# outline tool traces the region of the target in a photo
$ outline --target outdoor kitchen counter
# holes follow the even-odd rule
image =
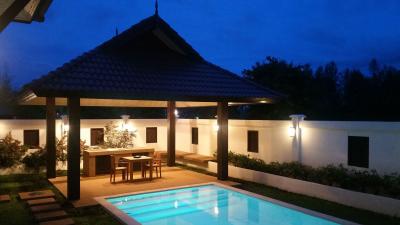
[[[85,150],[83,153],[83,175],[89,177],[96,176],[97,167],[96,166],[96,158],[102,157],[106,157],[112,155],[116,155],[137,154],[145,154],[151,156],[152,156],[154,152],[154,148],[138,147],[136,148],[120,148],[98,149],[93,149]],[[107,166],[111,164],[110,163],[106,164]]]

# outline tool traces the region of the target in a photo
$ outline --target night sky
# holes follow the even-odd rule
[[[167,22],[206,59],[238,74],[244,69],[249,68],[257,61],[263,60],[267,56],[274,56],[295,63],[309,63],[314,67],[335,60],[340,68],[349,67],[365,71],[371,58],[375,58],[383,64],[400,66],[400,0],[379,0],[375,1],[363,0],[304,0],[300,1],[286,0],[273,1],[268,0],[160,0],[159,5],[160,16]],[[11,23],[0,35],[0,71],[6,70],[13,78],[13,84],[18,87],[54,69],[73,58],[114,36],[116,27],[122,31],[154,13],[154,0],[54,0],[48,12],[44,23],[35,22],[30,25],[15,23]]]

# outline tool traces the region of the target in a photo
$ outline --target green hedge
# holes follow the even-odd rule
[[[229,152],[228,161],[234,166],[259,171],[287,177],[338,187],[351,190],[390,197],[393,198],[400,199],[400,174],[396,173],[380,175],[374,170],[368,171],[361,171],[359,170],[346,168],[342,165],[329,165],[316,168],[295,162],[283,163],[276,162],[266,163],[262,159],[251,158],[246,155]]]

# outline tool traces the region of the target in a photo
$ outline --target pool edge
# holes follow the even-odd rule
[[[128,195],[135,195],[149,193],[180,189],[184,188],[204,186],[209,185],[213,185],[233,191],[256,198],[284,207],[312,216],[317,217],[343,225],[360,225],[360,224],[343,219],[332,216],[312,210],[298,206],[275,199],[251,192],[216,182],[207,182],[198,184],[191,185],[187,185],[165,188],[155,189],[147,191],[143,191],[131,192],[121,194],[104,196],[95,197],[94,200],[100,204],[104,208],[114,217],[119,221],[124,224],[131,225],[143,225],[137,221],[120,210],[112,204],[105,199],[120,197]]]

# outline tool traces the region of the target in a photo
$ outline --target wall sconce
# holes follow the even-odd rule
[[[289,137],[294,137],[296,133],[296,128],[291,126],[292,127],[289,127],[288,131]]]
[[[179,117],[179,112],[176,108],[174,112],[175,116],[175,117]]]
[[[128,123],[130,116],[131,115],[121,115],[122,122],[121,129],[124,130],[128,130],[129,126],[128,128]]]
[[[69,122],[68,115],[61,115],[62,124],[61,125],[61,130],[63,135],[65,135],[69,130]]]
[[[301,152],[302,146],[302,142],[301,144],[302,136],[301,132],[302,130],[300,124],[303,120],[304,122],[305,115],[299,114],[295,115],[291,115],[289,116],[291,119],[292,125],[289,129],[289,134],[292,138],[292,161],[296,161],[301,163],[302,159],[302,150]]]

